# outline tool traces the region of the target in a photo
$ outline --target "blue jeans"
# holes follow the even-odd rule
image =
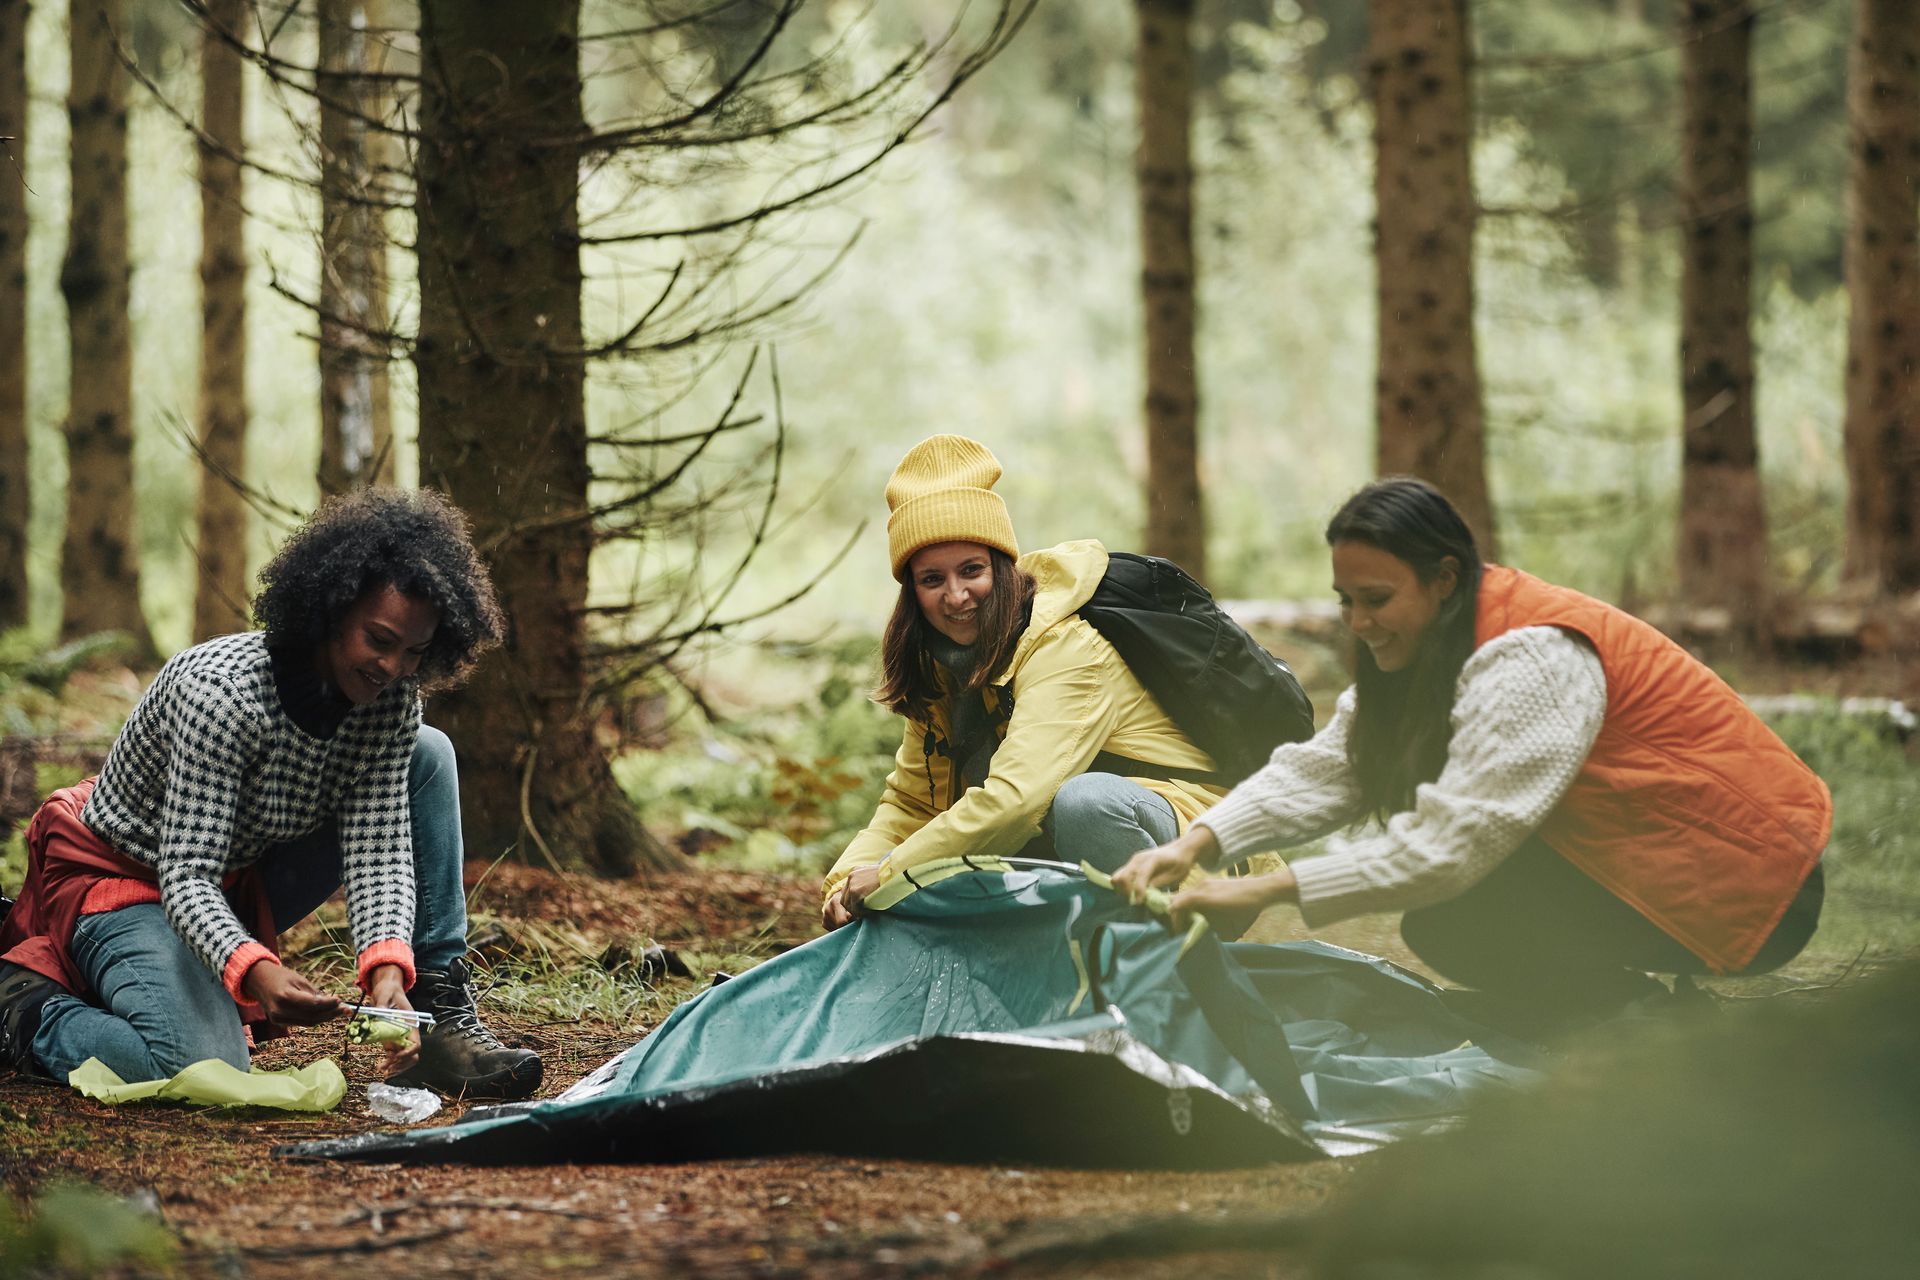
[[[1136,852],[1170,841],[1178,834],[1178,819],[1168,800],[1123,777],[1106,773],[1087,773],[1073,777],[1060,787],[1042,824],[1043,834],[1049,838],[1058,859],[1076,864],[1083,861],[1104,872],[1116,871]]]
[[[63,993],[47,1000],[32,1048],[41,1065],[60,1081],[89,1057],[97,1057],[125,1081],[164,1079],[195,1062],[215,1057],[245,1071],[249,1057],[237,1006],[221,982],[170,927],[159,904],[152,902],[79,918],[68,953],[93,990],[96,1004]],[[411,762],[409,784],[417,905],[411,942],[419,969],[443,971],[465,952],[467,926],[462,875],[463,854],[456,763],[451,742],[443,732],[423,724]],[[324,902],[341,884],[341,852],[334,827],[328,823],[307,836],[268,848],[259,863],[277,930],[288,929]]]

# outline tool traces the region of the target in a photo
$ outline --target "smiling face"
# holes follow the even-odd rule
[[[412,675],[418,668],[439,624],[439,610],[429,602],[404,595],[390,584],[364,594],[347,609],[334,634],[323,647],[318,664],[321,674],[355,706],[371,702],[394,680]]]
[[[1340,602],[1343,620],[1358,640],[1367,646],[1380,670],[1391,673],[1405,669],[1416,657],[1423,635],[1458,582],[1458,565],[1451,556],[1442,561],[1441,570],[1429,581],[1423,582],[1411,564],[1390,553],[1363,541],[1342,540],[1331,547],[1333,585]]]
[[[908,562],[908,576],[923,616],[941,634],[958,645],[972,645],[980,636],[980,604],[992,590],[994,579],[989,547],[973,542],[944,542],[919,549]]]

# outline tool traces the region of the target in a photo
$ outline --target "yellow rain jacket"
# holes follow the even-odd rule
[[[956,796],[960,765],[937,748],[949,738],[950,698],[932,704],[927,725],[909,720],[874,819],[851,843],[824,879],[823,899],[858,867],[882,863],[882,888],[913,867],[957,856],[991,857],[1013,855],[1036,836],[1060,786],[1086,769],[1100,751],[1176,768],[1206,770],[1215,767],[1210,757],[1181,733],[1108,642],[1075,612],[1091,597],[1106,571],[1109,556],[1099,541],[1081,540],[1024,555],[1017,564],[1036,579],[1031,618],[998,682],[983,689],[984,702],[1000,736],[987,781]],[[1135,778],[1140,785],[1167,799],[1182,829],[1225,794],[1225,790],[1187,781]]]

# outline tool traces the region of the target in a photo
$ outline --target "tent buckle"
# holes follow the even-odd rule
[[[1167,1100],[1171,1125],[1176,1135],[1184,1137],[1190,1134],[1192,1126],[1192,1106],[1190,1094],[1186,1088],[1176,1088],[1169,1091]]]

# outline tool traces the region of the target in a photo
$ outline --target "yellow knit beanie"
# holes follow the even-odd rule
[[[884,491],[890,511],[888,530],[893,574],[903,580],[908,561],[919,549],[946,541],[977,542],[1017,558],[1020,552],[1004,502],[991,488],[1003,473],[1000,463],[984,445],[962,436],[948,434],[931,437],[912,448],[895,469]]]

